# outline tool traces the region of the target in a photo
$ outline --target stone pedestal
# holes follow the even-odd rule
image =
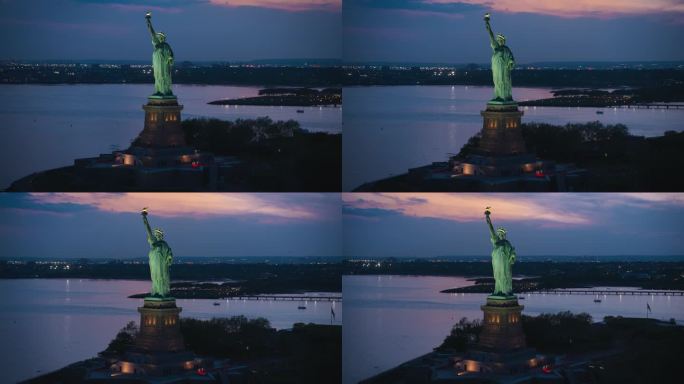
[[[490,297],[487,298],[487,304],[480,307],[484,311],[483,325],[483,329],[479,337],[479,347],[499,351],[505,351],[523,348],[526,346],[521,320],[521,313],[524,308],[524,306],[518,304],[517,298],[513,297],[506,298]]]
[[[495,156],[507,156],[511,155],[522,154],[526,152],[525,145],[522,135],[521,123],[521,119],[523,112],[519,111],[516,103],[509,103],[505,104],[488,104],[486,110],[481,112],[483,119],[483,125],[479,147],[481,154]]]
[[[178,104],[176,97],[154,97],[152,96],[148,98],[148,103],[142,107],[145,113],[144,129],[135,140],[134,145],[141,147],[163,148],[168,147],[182,147],[186,145],[184,135],[181,126],[181,111],[183,106]]]
[[[167,299],[161,300],[149,299],[145,299],[143,307],[137,308],[141,316],[140,323],[140,331],[136,340],[136,346],[142,350],[147,351],[162,351],[169,352],[184,350],[184,343],[180,332],[179,315],[182,309],[176,306],[175,299]]]

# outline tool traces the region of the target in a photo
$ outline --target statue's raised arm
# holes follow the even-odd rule
[[[490,16],[488,12],[484,17],[486,29],[489,35],[490,39],[490,45],[492,49],[496,49],[499,45],[496,40],[492,31],[490,23]]]
[[[152,40],[152,44],[154,45],[159,43],[159,41],[152,25],[151,20],[151,14],[149,11],[145,16],[148,29],[151,35]]]
[[[147,233],[147,240],[150,245],[154,244],[155,239],[148,221],[147,214],[148,216],[147,208],[143,208],[141,214],[143,218],[143,222]]]
[[[486,210],[485,209],[485,214],[486,222],[488,226],[490,232],[490,236],[491,240],[495,242],[497,239],[496,233],[495,232],[490,217],[491,212],[490,211],[488,206]]]

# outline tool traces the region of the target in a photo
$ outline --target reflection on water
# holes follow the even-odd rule
[[[0,309],[0,359],[5,365],[0,382],[13,382],[57,369],[77,361],[94,356],[105,348],[120,328],[130,321],[139,322],[137,307],[142,306],[142,300],[126,298],[130,295],[148,291],[150,283],[145,281],[114,280],[44,279],[20,279],[16,280],[0,280]],[[213,306],[214,300],[177,300],[177,305],[183,308],[180,316],[208,319],[214,317],[243,315],[249,318],[264,317],[277,329],[290,328],[296,322],[331,324],[331,305],[336,315],[334,323],[340,325],[342,318],[342,303],[316,302],[220,300],[218,306]],[[305,310],[296,309],[301,304],[307,306]]]
[[[445,161],[450,154],[458,153],[467,140],[482,128],[482,119],[480,112],[492,95],[492,89],[488,87],[460,86],[393,86],[389,87],[349,87],[344,89],[343,189],[349,191],[366,182],[404,173],[410,168],[425,165],[435,161]],[[661,135],[668,130],[683,130],[681,123],[684,119],[684,110],[625,109],[527,107],[522,122],[542,122],[561,125],[571,122],[581,123],[598,120],[606,124],[625,123],[633,134],[649,136]],[[521,101],[551,97],[550,89],[535,88],[514,88],[514,97]],[[600,109],[605,114],[595,114]]]
[[[5,188],[13,181],[34,172],[73,164],[74,158],[91,157],[117,149],[125,149],[143,128],[144,113],[142,107],[151,91],[150,84],[106,84],[102,85],[0,85],[0,125],[4,139],[0,141],[0,162],[4,165],[0,177],[0,188]],[[274,120],[296,119],[305,130],[341,133],[341,108],[302,107],[235,106],[208,105],[207,102],[219,99],[256,96],[260,88],[244,86],[220,86],[174,85],[174,92],[184,106],[182,113],[183,118],[200,117],[211,117],[229,120],[268,116]],[[296,113],[299,108],[305,113]]]
[[[345,311],[343,331],[343,383],[354,383],[396,366],[401,363],[429,352],[441,343],[449,333],[452,326],[463,316],[471,319],[482,318],[480,307],[486,300],[486,294],[442,294],[440,290],[472,284],[460,277],[403,276],[343,276],[343,288],[345,303]],[[646,317],[646,302],[652,309],[651,317],[666,320],[674,317],[679,323],[684,322],[684,297],[646,296],[602,296],[602,303],[593,303],[594,297],[589,295],[543,295],[527,294],[520,304],[525,306],[524,314],[556,313],[561,311],[588,312],[597,322],[607,315],[637,317]]]

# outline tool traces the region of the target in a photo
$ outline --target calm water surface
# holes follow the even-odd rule
[[[117,148],[125,149],[143,128],[144,113],[142,107],[151,91],[151,84],[105,84],[101,85],[0,85],[0,127],[3,136],[0,142],[0,160],[4,165],[0,175],[0,188],[6,188],[13,181],[34,172],[73,164],[75,158],[96,156],[101,153],[107,153]],[[219,106],[206,103],[218,99],[256,96],[260,87],[230,86],[174,85],[174,92],[184,106],[182,113],[183,118],[198,117],[214,117],[228,120],[268,116],[274,120],[298,120],[303,128],[310,130],[337,133],[341,132],[342,108],[241,106]],[[302,109],[305,113],[297,113],[296,109]]]
[[[401,363],[429,352],[443,341],[455,323],[464,316],[470,319],[482,318],[480,307],[486,300],[486,294],[442,294],[440,290],[472,284],[463,277],[400,276],[343,276],[343,287],[345,306],[343,333],[343,384],[354,383],[396,366]],[[593,303],[594,296],[576,295],[537,295],[531,294],[519,303],[525,306],[524,314],[556,313],[562,311],[587,312],[598,322],[608,315],[618,316],[645,317],[646,303],[652,307],[651,317],[667,320],[674,317],[680,324],[684,322],[684,297],[644,296],[604,296],[601,303]]]
[[[127,299],[128,295],[148,291],[150,283],[145,281],[57,279],[22,279],[18,280],[0,280],[0,358],[5,365],[0,382],[15,382],[57,369],[77,361],[92,357],[105,348],[118,331],[130,321],[140,322],[137,307],[142,306],[142,299]],[[342,302],[308,302],[306,311],[297,309],[301,302],[220,300],[221,306],[213,306],[214,300],[177,300],[177,305],[183,308],[180,316],[208,319],[214,317],[226,317],[243,315],[249,318],[266,317],[276,329],[289,328],[296,322],[330,324],[331,304],[336,314],[335,324],[341,324],[342,314]]]
[[[366,182],[404,173],[410,168],[425,165],[435,161],[445,161],[450,154],[458,153],[467,140],[482,128],[482,119],[480,112],[492,95],[492,88],[467,86],[393,86],[389,87],[349,87],[344,89],[343,189],[349,191]],[[598,120],[605,124],[624,123],[633,134],[649,136],[661,135],[668,130],[683,130],[684,110],[659,110],[635,109],[526,107],[523,122],[542,122],[561,125],[571,122],[585,122]],[[514,98],[521,101],[551,97],[551,89],[535,88],[514,88]],[[602,115],[595,114],[597,110],[605,111]]]

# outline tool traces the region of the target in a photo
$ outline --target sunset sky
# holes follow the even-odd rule
[[[681,255],[684,244],[681,233],[684,226],[684,194],[593,194],[459,193],[341,194],[319,194],[166,193],[96,194],[84,193],[68,194],[58,193],[18,194],[0,194],[0,257],[57,257],[122,258],[145,257],[148,249],[140,212],[143,207],[149,207],[151,226],[163,228],[176,256],[227,256],[231,257],[274,256],[422,257],[488,255],[491,250],[483,215],[484,207],[491,206],[494,225],[506,227],[510,239],[521,257],[545,255]]]
[[[535,194],[515,193],[475,194],[467,193],[385,194],[345,193],[343,197],[344,242],[346,255],[358,257],[415,257],[488,255],[491,251],[488,231],[483,216],[484,208],[491,205],[493,225],[505,227],[508,231],[508,237],[522,258],[526,255],[681,255],[683,247],[682,232],[684,225],[684,194],[563,194],[553,193]]]
[[[178,61],[199,61],[203,60],[235,61],[279,58],[341,58],[341,0],[158,0],[154,1],[134,0],[2,0],[0,4],[0,59],[57,60],[95,59],[100,60],[146,60],[151,58],[152,48],[144,16],[146,11],[151,10],[155,29],[166,33]]]
[[[344,0],[343,5],[344,29],[344,57],[346,61],[431,62],[456,63],[488,63],[491,55],[488,38],[483,19],[485,12],[492,12],[491,22],[494,33],[503,33],[519,64],[546,61],[663,61],[684,60],[684,51],[679,48],[684,25],[684,3],[680,0],[556,0],[550,1],[528,0]]]
[[[151,227],[161,227],[176,256],[217,256],[239,257],[262,256],[341,256],[340,194],[289,194],[195,193],[182,194],[174,193],[93,194],[87,193],[65,194],[25,194],[3,193],[0,197],[0,258],[41,257],[133,258],[146,257],[149,248],[140,212],[143,207],[148,207]]]

